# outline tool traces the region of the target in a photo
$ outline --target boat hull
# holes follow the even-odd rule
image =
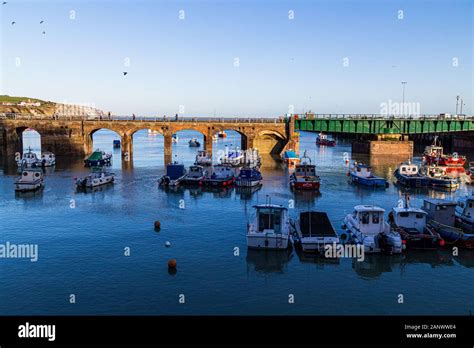
[[[396,178],[398,183],[404,186],[410,187],[417,188],[427,187],[429,184],[429,179],[425,177],[417,176],[414,175],[410,176],[400,174],[398,170],[396,170],[394,174]]]
[[[320,188],[320,182],[306,182],[296,181],[292,181],[290,184],[292,188],[296,189],[297,190],[319,190]]]
[[[247,242],[248,248],[253,249],[281,250],[286,250],[289,245],[289,239],[288,235],[277,234],[251,233],[247,233]]]
[[[258,186],[261,184],[261,180],[252,180],[242,179],[239,179],[235,180],[235,185],[239,187],[253,187]]]
[[[376,177],[366,178],[357,176],[352,173],[350,174],[351,180],[352,182],[361,185],[369,187],[387,187],[387,182],[385,179]]]
[[[18,192],[26,192],[35,191],[43,187],[44,183],[43,184],[43,180],[39,180],[29,183],[27,183],[15,182],[15,191]]]
[[[445,166],[454,166],[461,167],[465,165],[466,161],[466,159],[462,157],[458,157],[456,158],[452,156],[444,156],[440,157],[432,156],[426,156],[424,157],[426,164],[432,165]]]
[[[227,187],[233,185],[235,178],[223,179],[213,179],[207,178],[203,180],[202,183],[204,186],[221,187]]]

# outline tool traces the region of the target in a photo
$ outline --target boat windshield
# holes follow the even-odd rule
[[[281,233],[281,218],[282,210],[276,210],[268,208],[259,210],[259,219],[258,223],[259,227],[258,229],[261,233],[265,230],[274,230],[275,233]]]

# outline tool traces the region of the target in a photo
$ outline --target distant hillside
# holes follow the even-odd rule
[[[46,116],[45,117],[56,115],[61,116],[95,116],[104,115],[103,111],[90,106],[86,106],[70,104],[56,103],[54,102],[41,100],[36,98],[0,95],[0,113],[12,113],[22,115]]]

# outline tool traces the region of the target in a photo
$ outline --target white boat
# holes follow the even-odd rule
[[[184,178],[186,174],[186,170],[183,164],[178,164],[177,162],[170,164],[169,163],[166,167],[166,174],[165,174],[160,178],[159,182],[160,186],[178,186]]]
[[[100,172],[94,172],[87,176],[83,178],[80,178],[76,179],[76,186],[79,188],[92,188],[107,184],[112,183],[114,182],[115,174],[103,171],[98,171]]]
[[[307,211],[305,212],[301,212],[298,219],[292,222],[293,233],[296,241],[301,245],[303,252],[324,252],[325,244],[333,245],[334,243],[338,244],[339,240],[338,236],[326,213],[313,211]]]
[[[456,219],[456,225],[461,228],[467,233],[474,234],[474,191],[471,196],[464,197],[460,199],[457,204],[455,211]]]
[[[44,183],[44,175],[41,169],[26,169],[22,171],[21,176],[16,179],[14,183],[15,187],[15,191],[21,192],[34,191],[39,189],[43,187]]]
[[[220,158],[221,164],[225,164],[233,166],[239,166],[243,164],[244,160],[244,152],[241,150],[237,148],[233,149],[229,149],[226,145],[224,155]]]
[[[295,170],[290,176],[290,186],[292,189],[313,190],[319,190],[320,186],[320,177],[316,173],[316,166],[311,163],[311,159],[307,156],[305,151],[304,155],[301,159],[301,163],[296,164]]]
[[[195,161],[194,165],[208,166],[212,165],[212,157],[207,151],[203,150],[202,151],[198,151]]]
[[[21,158],[17,160],[17,165],[23,168],[32,168],[41,166],[41,162],[39,158],[37,157],[36,153],[32,152],[31,148],[29,148],[28,151],[24,152]]]
[[[178,143],[179,138],[178,138],[177,134],[172,134],[172,143]]]
[[[197,139],[198,138],[192,138],[188,143],[190,147],[200,147],[201,144],[200,143]]]
[[[254,168],[255,167],[260,167],[261,163],[261,157],[258,150],[254,148],[252,148],[244,151],[244,159],[243,164],[246,166]]]
[[[384,216],[385,210],[379,207],[371,205],[356,205],[353,212],[345,217],[343,227],[348,233],[352,242],[364,245],[364,253],[387,253],[392,254],[401,253],[403,248],[402,240],[399,233],[392,231],[389,224],[385,221]]]
[[[207,174],[207,170],[205,170],[203,166],[197,165],[192,165],[194,166],[190,166],[189,170],[185,176],[182,180],[183,184],[193,185],[202,185],[202,182],[204,178],[205,178]]]
[[[206,176],[202,182],[204,186],[223,187],[227,187],[232,185],[235,181],[235,174],[231,167],[224,165],[215,165],[212,169],[212,174]]]
[[[44,167],[50,167],[55,165],[56,163],[55,154],[51,152],[43,152],[41,158],[41,165]]]
[[[236,186],[239,187],[252,187],[261,185],[261,183],[263,179],[260,171],[255,168],[252,168],[246,167],[241,169],[235,181]]]
[[[257,249],[263,249],[284,250],[288,248],[289,244],[289,220],[286,208],[280,205],[270,204],[254,205],[256,211],[254,221],[247,226],[247,242],[248,248]]]

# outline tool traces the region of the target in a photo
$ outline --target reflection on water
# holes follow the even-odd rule
[[[294,250],[282,253],[246,250],[246,225],[254,211],[252,205],[264,203],[269,196],[273,203],[288,207],[290,216],[295,219],[300,211],[311,209],[327,212],[334,227],[339,230],[345,216],[358,204],[377,204],[388,212],[404,195],[406,189],[392,184],[387,188],[371,189],[349,184],[345,158],[369,161],[377,174],[391,179],[399,160],[381,161],[351,155],[351,144],[341,139],[335,148],[315,147],[316,134],[301,133],[301,153],[307,150],[321,178],[321,192],[290,191],[289,170],[270,155],[263,156],[263,186],[255,188],[159,188],[157,179],[163,174],[163,137],[141,130],[134,135],[133,167],[123,165],[120,150],[113,150],[112,142],[116,135],[105,130],[94,133],[94,146],[113,153],[112,169],[116,176],[115,184],[90,192],[76,192],[74,178],[87,175],[90,170],[83,165],[83,159],[58,158],[56,167],[46,169],[44,190],[33,194],[15,195],[13,182],[18,173],[13,159],[4,159],[0,172],[0,217],[2,232],[0,241],[38,243],[40,260],[33,265],[15,260],[0,260],[3,280],[0,290],[0,312],[6,314],[342,314],[466,314],[474,308],[474,299],[472,295],[474,252],[462,249],[457,257],[449,250],[421,252],[410,251],[398,256],[367,255],[363,262],[347,259],[328,259]],[[173,155],[187,166],[193,164],[198,149],[189,147],[186,140],[203,136],[189,130],[178,133],[179,143],[173,145]],[[426,197],[452,199],[470,193],[472,187],[462,185],[460,191],[410,190],[412,206],[420,206]],[[225,147],[241,143],[238,133],[228,132],[228,137],[214,143],[214,161]],[[76,291],[82,299],[74,306],[64,306],[63,296]],[[169,275],[167,263],[171,257],[178,261],[178,272]],[[291,308],[280,305],[293,292],[298,300]],[[188,294],[186,307],[180,306],[175,299],[178,293]],[[393,297],[401,291],[409,305],[400,306]],[[154,231],[154,221],[161,221],[161,232]],[[131,247],[131,257],[124,257],[124,247]],[[166,241],[171,241],[171,248],[164,247]],[[415,156],[414,161],[418,163],[421,157]]]

